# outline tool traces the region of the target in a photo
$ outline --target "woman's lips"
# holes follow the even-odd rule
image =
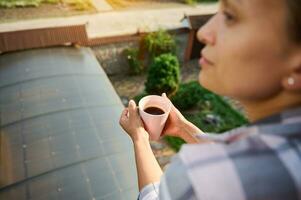
[[[207,66],[211,66],[214,64],[212,62],[208,60],[203,56],[202,56],[199,61],[199,63],[202,69],[203,68]]]

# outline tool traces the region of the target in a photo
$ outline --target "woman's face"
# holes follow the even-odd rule
[[[198,31],[198,39],[207,45],[202,51],[202,57],[200,61],[202,68],[199,78],[200,83],[208,89],[219,94],[233,97],[240,100],[258,100],[270,98],[282,90],[281,82],[284,76],[289,74],[289,65],[288,56],[291,45],[288,39],[286,25],[286,19],[287,13],[284,0],[221,0],[219,12],[205,25]]]

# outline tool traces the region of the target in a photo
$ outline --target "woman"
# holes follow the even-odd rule
[[[120,124],[132,139],[135,151],[140,193],[138,199],[278,199],[301,199],[301,51],[301,0],[221,0],[219,12],[209,22],[198,31],[198,39],[206,44],[201,54],[200,64],[202,68],[199,78],[200,83],[208,89],[216,93],[234,98],[240,101],[248,114],[251,124],[214,137],[203,133],[199,129],[185,119],[177,109],[173,107],[166,125],[163,134],[175,136],[182,138],[188,143],[203,142],[199,144],[188,144],[183,146],[164,174],[162,172],[151,150],[147,134],[137,112],[137,108],[134,102],[130,100],[129,107],[124,110],[120,119]]]

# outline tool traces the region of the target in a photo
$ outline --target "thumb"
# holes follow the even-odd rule
[[[172,106],[172,110],[174,106],[173,104],[167,96],[166,93],[162,93],[161,97],[162,96],[164,98],[168,99],[170,102]]]
[[[162,93],[162,95],[161,96],[165,98],[167,98],[166,93]]]
[[[129,111],[129,116],[133,116],[137,114],[136,109],[136,105],[135,101],[131,100],[129,102],[129,107],[128,105]]]

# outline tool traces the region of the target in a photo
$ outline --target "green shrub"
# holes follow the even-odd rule
[[[179,61],[178,61],[177,57],[171,54],[163,54],[155,58],[153,62],[149,68],[148,73],[147,80],[145,84],[145,89],[148,94],[154,94],[161,95],[164,91],[168,96],[172,96],[177,90],[179,85],[180,77]]]
[[[159,30],[159,31],[151,33],[150,33],[147,35],[145,37],[142,42],[144,43],[144,46],[152,58],[160,55],[162,54],[169,53],[175,54],[176,52],[176,43],[174,38],[165,30]]]
[[[185,144],[185,141],[180,138],[176,137],[169,136],[165,136],[164,139],[176,152],[178,152],[183,144]]]
[[[201,87],[199,83],[196,81],[190,81],[192,82],[182,84],[181,83],[177,92],[171,99],[171,100],[176,107],[181,110],[184,110],[189,109],[197,105],[197,104],[200,100],[203,94],[208,93],[208,91]]]
[[[142,73],[143,72],[143,68],[141,63],[139,59],[138,58],[139,50],[136,48],[128,48],[124,50],[124,53],[125,55],[130,68],[131,74],[137,75]]]

